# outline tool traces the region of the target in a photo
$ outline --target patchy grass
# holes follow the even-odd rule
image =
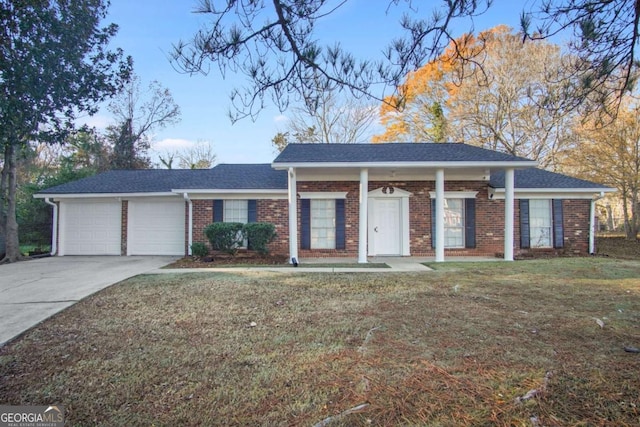
[[[0,401],[9,404],[45,404],[56,402],[66,406],[69,425],[311,425],[365,403],[361,411],[334,420],[330,426],[399,425],[548,425],[640,425],[640,403],[638,391],[639,354],[625,353],[623,346],[640,347],[640,261],[599,258],[565,258],[514,262],[439,264],[435,272],[404,274],[301,274],[264,273],[174,274],[137,277],[100,292],[61,313],[0,350]]]
[[[636,240],[627,240],[622,236],[599,236],[596,240],[596,254],[603,256],[625,259],[640,259],[640,241]]]
[[[317,262],[319,263],[311,262],[304,262],[298,265],[301,267],[308,268],[356,268],[360,269],[373,268],[390,268],[389,264],[383,263],[368,263],[364,264],[356,263],[329,263]]]

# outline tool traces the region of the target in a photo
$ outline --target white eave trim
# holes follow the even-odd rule
[[[144,192],[139,193],[78,193],[56,194],[35,194],[33,198],[48,198],[56,200],[65,199],[74,199],[97,198],[114,198],[123,199],[137,197],[174,197],[178,196],[182,197],[182,195],[169,192]]]
[[[520,188],[522,189],[515,188],[515,197],[521,199],[547,199],[551,198],[566,199],[592,199],[599,194],[604,193],[616,192],[616,190],[611,188]],[[493,188],[489,187],[488,192],[489,198],[495,200],[503,200],[505,197],[505,188]]]
[[[512,168],[529,168],[538,166],[536,161],[456,161],[430,162],[400,162],[388,161],[386,162],[313,162],[291,163],[272,163],[272,167],[277,170],[293,168],[360,168],[364,167],[369,168],[414,168],[418,167],[431,168],[456,169],[463,168],[476,168],[480,167],[501,169]]]
[[[271,190],[267,189],[241,189],[237,190],[225,189],[175,189],[174,191],[178,194],[188,194],[192,200],[198,200],[220,199],[229,200],[246,200],[250,199],[271,200],[282,200],[288,198],[288,189],[275,189]]]
[[[286,189],[172,189],[172,193],[178,193],[182,194],[186,193],[191,194],[287,194],[288,190]]]
[[[445,191],[444,194],[445,199],[472,199],[476,198],[478,191]],[[429,192],[430,198],[435,199],[436,197],[436,191],[431,191],[433,192]]]
[[[298,194],[301,199],[346,199],[348,192],[299,192]]]

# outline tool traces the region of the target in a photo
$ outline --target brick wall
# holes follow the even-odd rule
[[[445,256],[465,255],[476,256],[491,256],[504,253],[504,215],[505,207],[504,200],[493,200],[488,198],[487,183],[466,181],[445,181],[445,191],[476,191],[476,248],[445,249]],[[431,199],[429,193],[435,191],[435,181],[370,181],[368,187],[368,191],[390,186],[404,190],[414,194],[409,200],[410,216],[410,251],[412,256],[434,256],[435,252],[431,245]],[[347,256],[357,256],[358,248],[359,202],[359,182],[299,182],[296,189],[300,192],[348,192],[345,205],[346,241],[345,251],[329,250],[300,250],[300,257]],[[580,253],[584,254],[588,252],[589,223],[589,200],[564,200],[564,231],[565,247],[562,252]],[[537,251],[537,249],[520,249],[520,232],[519,227],[520,217],[518,200],[516,199],[514,225],[514,248],[516,253]],[[300,208],[298,202],[298,230],[300,230]]]
[[[288,212],[288,200],[266,200],[257,200],[257,222],[264,222],[273,223],[277,234],[276,238],[269,246],[270,252],[274,254],[289,254],[289,235]]]
[[[193,228],[192,236],[193,242],[200,242],[208,244],[208,241],[204,234],[204,228],[213,222],[213,200],[192,200]]]
[[[445,191],[476,191],[476,248],[446,249],[445,256],[465,255],[474,256],[491,256],[504,253],[504,200],[490,200],[487,195],[487,184],[482,182],[458,181],[445,181]],[[435,182],[409,181],[371,181],[368,187],[369,191],[388,186],[395,187],[414,194],[409,200],[410,214],[410,250],[412,256],[433,256],[435,252],[431,245],[431,199],[429,193],[435,190]],[[297,192],[347,192],[345,204],[345,250],[299,250],[299,257],[356,257],[358,252],[359,214],[359,182],[310,182],[304,181],[297,184]],[[588,250],[589,230],[589,200],[564,200],[564,233],[565,247],[562,252],[587,254]],[[287,200],[257,200],[257,221],[275,224],[277,235],[276,239],[270,246],[271,252],[287,254],[289,249],[288,204]],[[193,242],[207,242],[202,230],[213,221],[212,200],[193,200]],[[516,254],[544,250],[536,249],[520,249],[520,217],[518,200],[516,199],[514,225],[514,248]],[[301,242],[300,205],[298,201],[298,242]],[[126,206],[123,201],[123,218],[126,213]],[[123,234],[127,230],[123,225]]]
[[[299,255],[301,258],[308,257],[331,257],[356,256],[358,251],[359,215],[359,182],[309,182],[303,181],[297,183],[297,192],[347,192],[347,196],[345,202],[345,250],[327,249],[299,250]],[[300,203],[298,198],[298,242],[301,242],[301,220]]]
[[[563,203],[564,243],[564,249],[566,253],[575,254],[584,254],[588,253],[589,247],[589,232],[590,210],[590,200],[564,200]]]
[[[288,205],[287,200],[269,200],[257,200],[257,221],[262,222],[269,222],[275,225],[277,235],[276,240],[269,245],[271,253],[288,253],[289,232],[288,223]],[[204,228],[213,222],[213,200],[192,200],[193,216],[193,242],[201,242],[206,243],[209,247],[209,243],[204,233]]]

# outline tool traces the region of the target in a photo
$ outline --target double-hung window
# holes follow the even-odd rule
[[[552,215],[551,200],[547,199],[533,199],[529,201],[529,214],[530,236],[530,246],[533,248],[548,248],[552,247]]]
[[[336,249],[336,211],[335,200],[331,199],[314,199],[310,201],[310,244],[311,249]]]
[[[248,200],[224,200],[224,222],[233,222],[245,224],[248,222]],[[246,239],[245,239],[242,244],[241,248],[245,248],[249,245]]]
[[[449,249],[472,248],[476,248],[476,226],[475,222],[476,214],[476,198],[477,192],[473,191],[452,191],[444,193],[444,234],[443,239],[445,248]],[[436,196],[435,192],[431,192],[431,244],[434,249],[437,241],[436,231]]]
[[[244,224],[248,222],[248,200],[224,200],[224,222],[236,222]]]
[[[464,209],[464,199],[445,199],[445,209],[444,228],[445,248],[465,248],[465,232]]]
[[[344,250],[346,246],[345,233],[346,229],[345,220],[345,212],[346,192],[300,192],[300,249],[333,250]]]

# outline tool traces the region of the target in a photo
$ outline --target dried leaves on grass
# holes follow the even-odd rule
[[[510,263],[444,264],[440,271],[416,274],[326,274],[288,275],[280,273],[204,274],[140,276],[96,294],[49,320],[0,350],[0,401],[12,404],[64,403],[71,425],[313,425],[326,421],[326,425],[637,425],[640,421],[637,374],[640,358],[623,350],[624,345],[640,345],[640,262],[578,258]],[[603,319],[603,328],[593,318]],[[533,390],[531,398],[521,398]]]

